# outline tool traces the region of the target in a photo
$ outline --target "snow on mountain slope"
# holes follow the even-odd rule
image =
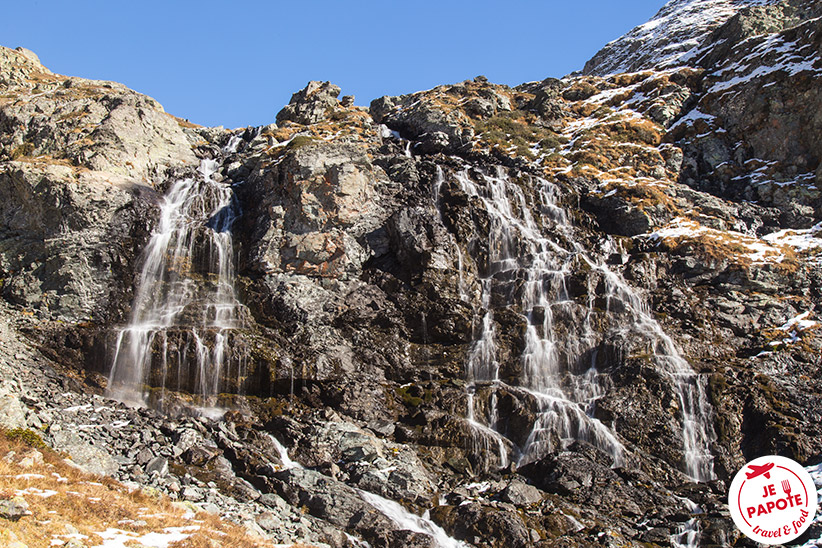
[[[583,70],[583,74],[604,75],[625,72],[633,72],[646,69],[670,67],[689,57],[709,33],[724,23],[741,9],[748,6],[775,4],[778,0],[671,0],[649,21],[636,27],[623,36],[607,44],[591,59],[587,62]]]

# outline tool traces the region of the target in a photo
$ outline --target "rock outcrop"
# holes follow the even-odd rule
[[[122,297],[130,285],[132,263],[143,242],[151,215],[151,208],[159,198],[153,187],[161,187],[170,171],[197,166],[192,144],[197,138],[152,99],[113,82],[92,81],[52,74],[31,52],[1,48],[0,53],[0,157],[0,232],[2,240],[0,256],[4,296],[16,304],[77,322],[126,305]]]

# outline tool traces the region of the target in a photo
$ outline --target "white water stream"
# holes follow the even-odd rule
[[[468,548],[467,544],[450,537],[442,528],[425,516],[418,516],[410,512],[398,503],[369,492],[358,490],[360,497],[391,520],[401,530],[407,530],[428,535],[432,537],[439,548]]]
[[[129,323],[118,331],[109,381],[109,393],[113,398],[143,403],[147,386],[170,387],[189,390],[202,396],[204,406],[219,391],[221,380],[230,368],[237,377],[245,376],[245,364],[242,358],[229,365],[229,338],[240,325],[240,306],[235,293],[234,255],[231,228],[240,213],[231,187],[212,179],[219,163],[214,160],[203,160],[195,177],[179,180],[173,183],[162,200],[159,221],[143,253],[141,271],[136,286]],[[238,144],[232,140],[226,148],[226,153]]]
[[[427,515],[419,516],[407,510],[400,504],[376,494],[360,489],[355,489],[362,499],[393,522],[399,530],[407,530],[428,535],[432,537],[439,548],[469,548],[467,544],[451,537],[438,525],[431,520]],[[287,450],[274,436],[268,434],[278,452],[283,469],[302,468],[300,464],[289,457]],[[363,540],[355,539],[366,544]]]
[[[669,377],[681,411],[685,473],[698,482],[713,479],[713,460],[708,448],[714,436],[710,408],[703,381],[680,355],[671,338],[665,334],[643,300],[620,276],[610,270],[606,265],[593,259],[575,238],[573,228],[564,210],[557,203],[557,189],[546,180],[530,176],[525,182],[534,197],[531,205],[520,185],[511,180],[501,167],[494,175],[459,172],[453,176],[463,192],[482,203],[489,220],[488,257],[477,261],[481,285],[481,307],[474,342],[466,363],[468,387],[468,421],[479,438],[498,447],[500,466],[506,466],[507,457],[496,396],[499,389],[522,394],[538,403],[537,417],[526,442],[515,450],[519,465],[531,462],[575,439],[590,442],[611,456],[616,467],[623,463],[625,449],[613,431],[594,417],[597,402],[607,391],[607,379],[595,369],[596,348],[604,336],[632,336],[645,342],[656,365]],[[500,380],[493,307],[516,306],[526,318],[525,345],[520,357],[521,371],[515,387]],[[588,271],[588,302],[582,304],[569,296],[567,285],[579,270]],[[475,409],[476,391],[483,386],[491,389],[482,415]],[[591,327],[603,297],[607,304],[605,329]],[[441,173],[435,185],[434,200],[439,200],[443,179]]]
[[[672,548],[697,548],[699,545],[699,541],[701,532],[698,519],[696,518],[691,518],[691,519],[679,526],[677,533],[671,536],[671,544]]]

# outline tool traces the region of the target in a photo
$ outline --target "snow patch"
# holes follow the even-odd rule
[[[131,532],[110,528],[103,532],[95,533],[104,541],[102,545],[97,545],[91,548],[127,548],[137,543],[148,548],[167,548],[172,543],[181,541],[186,539],[200,527],[195,525],[194,526],[176,527],[165,528],[162,532],[153,532],[141,535]]]
[[[719,230],[703,226],[694,220],[677,217],[664,227],[646,235],[649,239],[660,242],[667,239],[696,239],[704,237],[729,245],[729,251],[740,258],[744,258],[753,265],[781,263],[786,258],[783,249],[766,241],[732,230]]]
[[[822,254],[818,253],[822,248],[822,223],[819,223],[808,229],[800,230],[788,229],[782,230],[763,236],[762,239],[773,245],[782,245],[791,247],[797,252],[808,255],[817,253],[816,259],[812,262],[822,263]]]
[[[649,21],[636,27],[621,37],[607,44],[586,66],[586,73],[601,75],[629,72],[654,68],[668,68],[679,66],[698,55],[699,47],[710,32],[724,23],[745,6],[774,4],[778,0],[671,0]]]
[[[32,487],[23,490],[19,490],[15,491],[15,496],[23,496],[29,495],[36,496],[42,498],[48,498],[58,494],[58,492],[50,489],[44,490]]]

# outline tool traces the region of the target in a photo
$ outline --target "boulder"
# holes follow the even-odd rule
[[[341,92],[341,88],[329,82],[310,81],[307,86],[293,95],[289,103],[277,114],[276,119],[278,124],[288,121],[306,125],[317,123],[327,118],[340,103],[337,98]],[[353,103],[353,96],[345,96],[346,107]]]
[[[84,440],[78,433],[60,429],[50,433],[52,447],[56,450],[63,451],[69,455],[71,462],[89,473],[104,476],[113,476],[120,467],[109,451],[102,447],[96,446]]]
[[[0,427],[10,430],[27,427],[26,415],[27,416],[26,408],[21,401],[17,394],[18,390],[8,381],[2,381],[0,384]]]
[[[29,505],[22,497],[17,496],[9,499],[0,500],[0,518],[11,521],[17,521],[22,517],[29,514]]]
[[[543,497],[541,492],[536,488],[520,481],[515,480],[508,484],[500,494],[500,498],[504,501],[519,506],[529,506],[541,502]]]

